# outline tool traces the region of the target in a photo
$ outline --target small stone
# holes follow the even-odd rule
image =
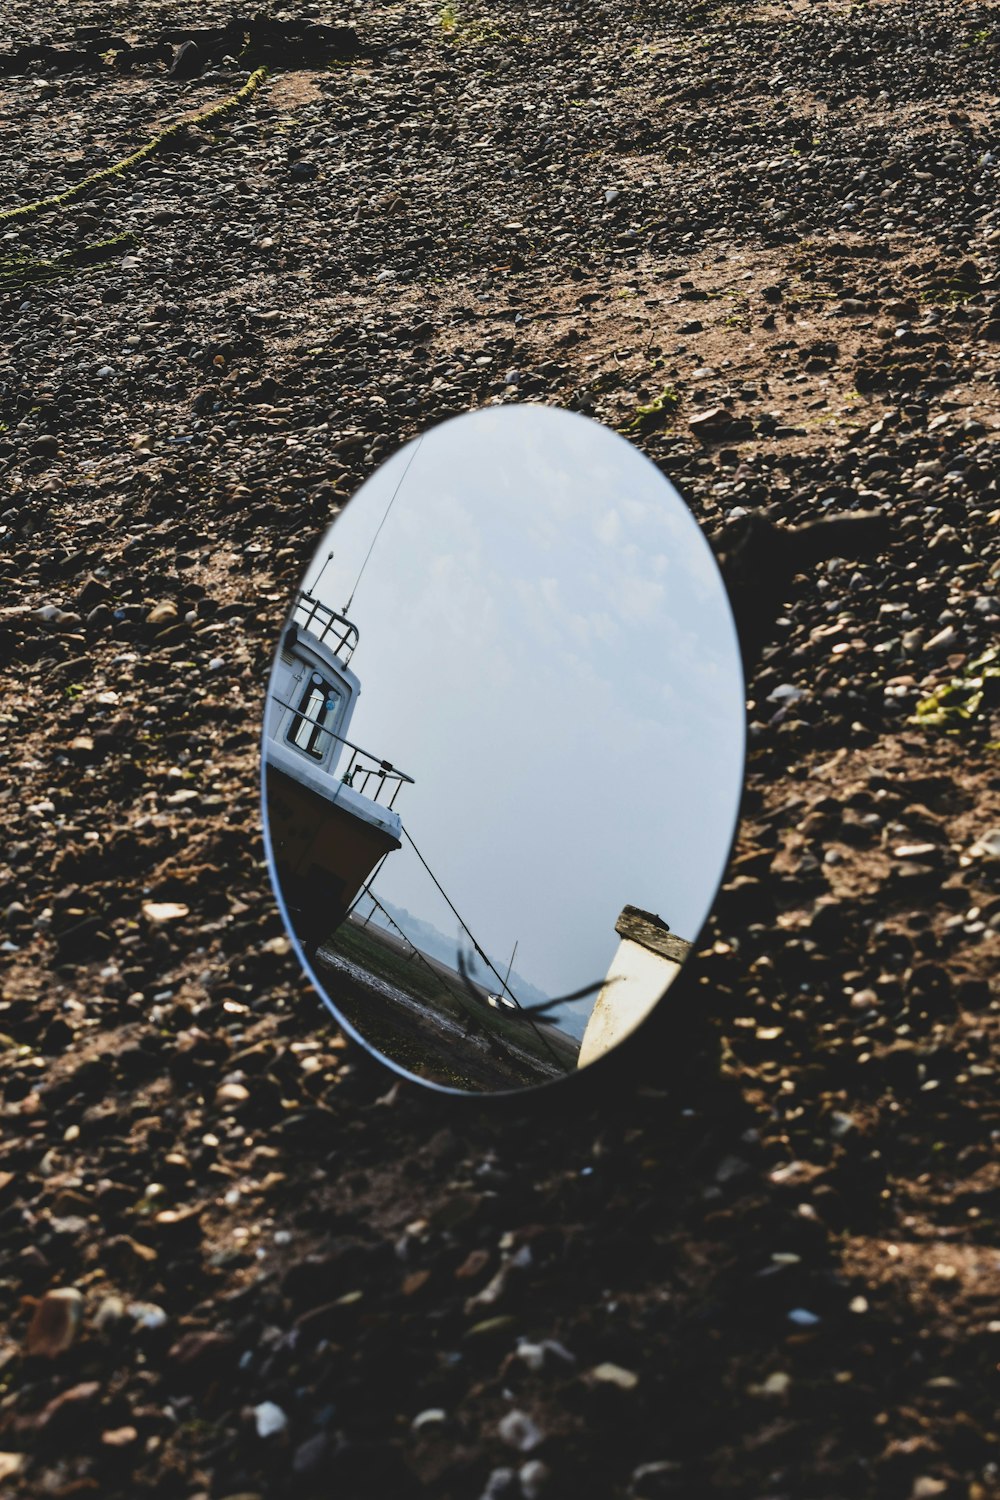
[[[479,1500],[521,1500],[521,1493],[517,1474],[512,1468],[502,1467],[492,1470]]]
[[[521,1340],[518,1344],[516,1351],[516,1356],[525,1363],[530,1370],[537,1371],[543,1367],[545,1356],[543,1347],[539,1344],[533,1344],[527,1341]]]
[[[544,1441],[544,1433],[525,1412],[515,1409],[507,1413],[498,1425],[498,1434],[505,1443],[521,1452],[531,1452]]]
[[[93,1421],[92,1409],[97,1403],[101,1394],[101,1385],[95,1381],[80,1383],[61,1393],[47,1404],[35,1420],[36,1430],[50,1438],[54,1437],[57,1431],[64,1434],[73,1429],[81,1429]]]
[[[730,415],[725,407],[714,407],[693,416],[689,419],[689,426],[697,434],[722,429],[729,425]]]
[[[748,1393],[755,1396],[774,1398],[786,1395],[791,1385],[791,1378],[786,1372],[774,1372],[759,1384],[753,1384],[748,1387]]]
[[[231,1336],[206,1330],[189,1330],[169,1349],[167,1357],[177,1375],[181,1375],[190,1386],[206,1385],[230,1374],[236,1363],[236,1346]]]
[[[109,1295],[103,1299],[93,1319],[95,1328],[101,1333],[107,1335],[111,1334],[125,1321],[126,1313],[125,1305],[121,1298],[115,1295]]]
[[[128,1314],[137,1330],[144,1331],[155,1331],[165,1326],[168,1320],[168,1315],[164,1309],[156,1304],[145,1302],[135,1302],[128,1305]]]
[[[936,1497],[944,1494],[948,1487],[946,1483],[931,1476],[917,1476],[914,1480],[910,1495],[910,1500],[932,1500]]]
[[[288,1419],[282,1408],[272,1401],[264,1401],[253,1408],[253,1413],[257,1435],[263,1440],[285,1432],[288,1426]]]
[[[122,1450],[131,1446],[138,1441],[138,1433],[136,1427],[126,1425],[121,1427],[104,1431],[101,1436],[101,1442],[104,1447],[116,1450]]]
[[[447,1421],[447,1414],[443,1408],[428,1408],[418,1414],[411,1422],[411,1431],[416,1433],[428,1428],[439,1427]]]
[[[74,1287],[48,1291],[36,1308],[28,1331],[26,1347],[28,1354],[53,1358],[64,1352],[73,1344],[82,1318],[83,1297]]]
[[[490,1255],[488,1251],[482,1248],[477,1248],[472,1250],[459,1267],[455,1270],[454,1275],[456,1279],[471,1279],[482,1273],[490,1263]]]
[[[315,1476],[320,1472],[327,1459],[329,1447],[329,1438],[325,1432],[320,1432],[300,1444],[295,1450],[292,1461],[292,1468],[294,1473],[301,1476]]]
[[[676,1492],[676,1478],[681,1466],[678,1462],[667,1460],[659,1460],[639,1465],[633,1470],[628,1494],[631,1500],[652,1500],[656,1497]]]
[[[198,45],[193,39],[189,39],[179,47],[174,57],[170,71],[169,76],[179,81],[185,81],[190,80],[200,75],[204,67],[205,59]]]
[[[162,925],[183,919],[189,915],[190,909],[186,904],[175,902],[164,902],[144,901],[142,905],[142,911],[147,920],[154,925]]]
[[[639,1383],[639,1377],[634,1373],[612,1362],[603,1362],[589,1370],[589,1379],[599,1384],[612,1385],[622,1390],[633,1390]]]
[[[959,638],[957,629],[952,625],[948,625],[925,643],[923,648],[925,652],[949,650],[956,644]]]
[[[22,1470],[26,1461],[26,1454],[7,1451],[0,1451],[0,1483],[17,1476]]]
[[[517,1474],[524,1500],[540,1500],[548,1485],[551,1475],[549,1467],[540,1460],[535,1459],[523,1464]]]
[[[216,1102],[221,1105],[227,1105],[236,1106],[247,1102],[250,1098],[250,1091],[243,1085],[237,1082],[228,1082],[220,1085],[216,1092]]]
[[[788,1320],[797,1326],[804,1328],[813,1327],[819,1324],[821,1320],[817,1315],[804,1308],[797,1308],[790,1311],[787,1315]]]
[[[989,862],[1000,861],[1000,829],[990,829],[975,842],[969,849],[969,854],[974,858]]]
[[[169,601],[164,601],[152,607],[147,615],[146,622],[153,625],[165,625],[175,622],[178,618],[178,611],[175,605]]]
[[[768,695],[767,701],[779,704],[795,702],[808,697],[807,691],[799,686],[789,683],[782,683]]]
[[[520,1360],[534,1373],[555,1361],[570,1365],[575,1364],[575,1356],[556,1340],[548,1339],[536,1344],[522,1339],[518,1343],[513,1357]]]

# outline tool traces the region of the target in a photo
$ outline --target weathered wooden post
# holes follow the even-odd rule
[[[691,950],[691,943],[671,933],[667,924],[657,915],[627,904],[614,925],[621,940],[586,1027],[578,1060],[578,1067],[585,1066],[613,1048],[649,1014],[676,976]]]

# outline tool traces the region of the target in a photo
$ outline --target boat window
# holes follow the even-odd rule
[[[329,727],[335,718],[342,695],[320,674],[314,672],[310,676],[300,698],[298,707],[287,735],[287,740],[317,760],[324,760],[332,742]]]

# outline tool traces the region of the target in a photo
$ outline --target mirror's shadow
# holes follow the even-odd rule
[[[632,1032],[670,988],[713,901],[731,843],[742,782],[744,699],[737,640],[721,578],[700,530],[676,491],[636,450],[606,429],[564,411],[530,406],[489,409],[446,423],[396,454],[362,487],[323,540],[282,633],[268,691],[264,738],[265,819],[270,867],[287,925],[331,1009],[361,1040],[396,1067],[423,1080],[467,1091],[505,1091],[551,1082],[597,1060]]]

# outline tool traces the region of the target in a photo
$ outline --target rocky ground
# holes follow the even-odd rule
[[[3,744],[0,1264],[0,1480],[13,1495],[518,1497],[983,1500],[998,1495],[996,1372],[1000,1344],[996,1061],[1000,835],[995,604],[1000,514],[998,7],[968,2],[517,6],[353,5],[269,29],[209,0],[189,16],[156,0],[7,1],[0,67],[0,215]],[[487,401],[566,403],[628,432],[679,485],[718,544],[747,510],[796,524],[832,510],[886,509],[892,534],[874,560],[824,563],[780,582],[781,609],[748,690],[751,745],[744,819],[726,887],[694,961],[698,984],[670,1049],[631,1090],[556,1114],[482,1115],[398,1086],[345,1046],[294,969],[267,884],[259,829],[257,737],[265,670],[290,591],[331,511],[391,449],[431,422]],[[259,63],[271,73],[230,111],[173,133],[156,153],[41,211],[6,212],[59,195],[237,92]],[[191,25],[202,30],[180,78],[167,72]],[[308,33],[309,19],[356,29]]]

